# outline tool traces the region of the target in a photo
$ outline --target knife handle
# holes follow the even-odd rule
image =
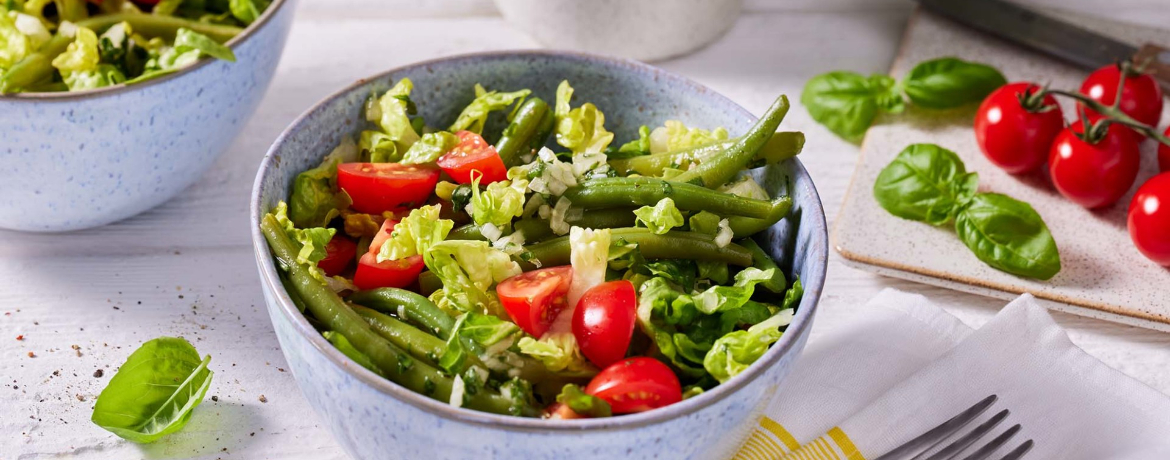
[[[1144,62],[1149,62],[1147,66],[1146,71],[1158,81],[1165,92],[1170,92],[1170,49],[1153,44],[1147,43],[1141,47],[1133,57],[1133,61],[1136,65],[1140,65]]]

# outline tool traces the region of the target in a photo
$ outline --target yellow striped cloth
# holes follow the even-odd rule
[[[803,446],[779,423],[767,416],[763,416],[756,427],[732,460],[865,460],[848,436],[839,428],[835,427],[822,436]]]

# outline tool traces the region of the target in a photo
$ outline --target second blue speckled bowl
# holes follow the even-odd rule
[[[666,119],[679,119],[694,127],[726,126],[732,133],[743,133],[756,118],[727,98],[684,78],[636,62],[569,53],[526,51],[458,56],[404,67],[361,81],[333,95],[306,112],[282,134],[263,161],[254,186],[251,214],[253,242],[268,310],[284,354],[303,393],[348,453],[356,459],[486,459],[561,460],[577,458],[637,458],[696,459],[724,458],[743,439],[800,354],[807,339],[824,282],[827,257],[827,237],[823,208],[811,179],[797,159],[753,172],[770,193],[792,195],[795,205],[791,215],[757,238],[790,274],[800,276],[806,290],[794,320],[781,340],[747,371],[704,394],[658,410],[615,418],[583,420],[545,420],[510,417],[456,408],[415,393],[378,376],[347,359],[323,338],[294,306],[280,282],[266,242],[259,231],[259,218],[287,196],[295,174],[316,165],[346,136],[354,136],[361,129],[363,104],[371,92],[384,90],[400,78],[409,77],[416,87],[412,97],[426,120],[435,125],[446,125],[472,99],[475,82],[500,91],[529,88],[546,100],[553,101],[557,83],[566,78],[573,84],[578,100],[593,102],[606,114],[606,125],[621,139],[631,138],[640,124],[659,125]]]
[[[136,215],[168,200],[195,182],[230,145],[255,111],[272,78],[287,37],[297,0],[275,0],[257,21],[227,43],[236,55],[236,63],[206,58],[187,69],[147,82],[79,92],[0,95],[0,228],[29,231],[66,231],[95,227]]]

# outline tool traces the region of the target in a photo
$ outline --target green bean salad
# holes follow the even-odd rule
[[[204,56],[235,62],[234,52],[223,44],[257,19],[271,3],[266,0],[0,0],[0,93],[81,91],[121,84],[133,84],[173,73],[196,62]]]
[[[653,410],[700,394],[744,371],[781,337],[803,293],[799,279],[790,280],[752,237],[782,220],[792,207],[790,196],[772,196],[744,172],[796,156],[804,146],[801,132],[776,132],[790,105],[782,95],[744,135],[732,138],[725,128],[702,129],[669,119],[658,127],[641,126],[637,138],[617,146],[599,107],[587,102],[574,107],[570,83],[561,81],[552,106],[525,89],[511,92],[490,91],[476,84],[473,99],[451,124],[436,129],[419,115],[411,98],[412,82],[403,78],[385,93],[372,95],[365,106],[365,130],[338,145],[319,166],[296,175],[289,197],[264,216],[259,224],[280,269],[282,281],[293,302],[339,351],[372,372],[416,392],[457,407],[518,416],[557,418],[603,417]]]

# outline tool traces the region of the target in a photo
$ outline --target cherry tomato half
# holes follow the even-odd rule
[[[348,193],[353,202],[352,207],[362,213],[379,214],[385,211],[393,211],[400,207],[421,204],[432,194],[439,177],[439,170],[420,165],[406,165],[395,163],[346,163],[338,165],[338,186]]]
[[[1162,172],[1170,172],[1170,146],[1165,144],[1159,143],[1157,148],[1160,171]],[[1170,126],[1163,134],[1170,137]]]
[[[625,356],[630,343],[635,325],[637,303],[635,287],[629,280],[618,280],[600,284],[586,291],[579,300],[573,312],[572,323],[572,331],[584,356],[597,366],[604,368],[620,360]]]
[[[567,265],[534,270],[517,275],[500,282],[496,289],[499,300],[514,322],[527,333],[539,339],[554,322],[557,316],[567,305],[566,296],[572,281],[572,267]]]
[[[1043,109],[1027,110],[1021,102],[1024,93],[1040,91],[1040,87],[1030,82],[1018,82],[1004,85],[992,93],[982,102],[975,117],[974,128],[978,144],[990,161],[1011,174],[1020,174],[1039,169],[1047,159],[1050,146],[1064,126],[1064,121],[1056,99],[1047,94],[1042,100]]]
[[[397,260],[389,260],[378,263],[375,253],[369,252],[361,256],[353,281],[354,285],[363,290],[385,287],[404,288],[414,283],[425,266],[422,255],[416,255]]]
[[[1119,107],[1122,112],[1147,125],[1156,126],[1160,121],[1163,104],[1162,92],[1157,82],[1151,75],[1143,74],[1142,75],[1126,77]],[[1117,96],[1117,88],[1122,75],[1118,65],[1108,65],[1091,73],[1082,84],[1080,92],[1088,97],[1105,105],[1113,105]],[[1085,114],[1092,123],[1103,116],[1085,106]],[[1134,135],[1139,142],[1143,136],[1125,126],[1124,131]]]
[[[443,171],[458,183],[463,184],[472,182],[472,171],[478,171],[482,174],[481,183],[486,184],[507,179],[505,165],[494,147],[486,143],[482,137],[470,131],[458,131],[457,135],[460,139],[460,143],[449,152],[439,158],[436,162]]]
[[[335,234],[326,246],[326,257],[318,262],[318,267],[322,269],[327,276],[335,276],[340,274],[346,270],[354,259],[356,255],[357,244],[350,239],[340,234]]]
[[[1049,159],[1049,169],[1053,183],[1059,192],[1071,201],[1087,208],[1096,208],[1113,204],[1124,195],[1134,183],[1140,166],[1140,157],[1137,144],[1133,136],[1122,131],[1123,126],[1112,124],[1104,138],[1094,144],[1087,143],[1076,135],[1083,130],[1080,123],[1074,123],[1071,127],[1061,132],[1052,144]]]
[[[1128,213],[1128,230],[1135,245],[1142,254],[1159,265],[1170,266],[1170,171],[1153,177],[1139,188],[1132,201]]]
[[[614,414],[625,414],[645,411],[662,407],[681,401],[681,386],[677,377],[669,367],[653,358],[643,357],[633,357],[618,362],[607,367],[594,377],[585,389],[586,393],[599,397],[611,405]]]

